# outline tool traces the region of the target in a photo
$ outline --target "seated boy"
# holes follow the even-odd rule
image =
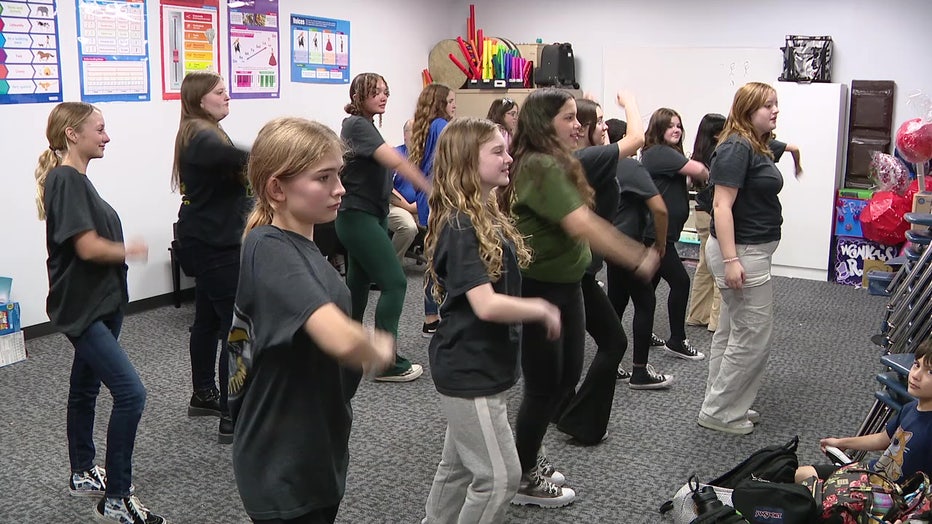
[[[821,439],[820,444],[823,452],[827,446],[864,451],[884,451],[882,456],[870,464],[871,469],[886,476],[895,482],[900,482],[919,471],[932,475],[932,336],[920,344],[915,353],[915,360],[908,375],[908,393],[917,400],[907,404],[887,425],[885,430],[873,434],[855,437]],[[838,466],[819,465],[798,467],[795,478],[798,483],[815,476],[825,480]]]

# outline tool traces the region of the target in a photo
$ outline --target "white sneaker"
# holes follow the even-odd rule
[[[700,413],[697,422],[698,425],[704,428],[725,433],[740,435],[746,435],[752,433],[754,429],[754,425],[751,421],[746,419],[733,423],[727,424],[707,415]]]

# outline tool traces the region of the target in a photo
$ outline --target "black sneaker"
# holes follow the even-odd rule
[[[664,345],[665,349],[673,355],[677,357],[689,360],[702,360],[705,358],[705,354],[696,350],[690,343],[687,338],[680,343],[676,343],[669,341]]]
[[[653,333],[651,333],[651,337],[650,344],[651,347],[657,347],[664,346],[666,345],[666,341],[660,337]]]
[[[124,524],[167,524],[167,521],[162,517],[152,513],[142,505],[136,496],[118,498],[102,497],[95,509],[95,520],[102,522]]]
[[[567,506],[575,500],[575,491],[570,488],[557,486],[542,476],[535,467],[531,472],[522,476],[518,491],[511,502],[516,505],[533,505],[545,508],[557,508]]]
[[[619,366],[616,372],[616,379],[626,383],[631,377],[631,372],[627,371],[619,365]]]
[[[95,465],[89,470],[81,472],[73,472],[69,481],[69,491],[72,496],[100,497],[105,494],[106,486],[106,471],[99,466]]]
[[[430,338],[435,334],[440,322],[439,319],[429,323],[424,323],[422,327],[422,336],[426,338]]]
[[[642,368],[634,367],[633,372],[628,384],[630,389],[640,390],[655,389],[662,389],[669,388],[673,381],[673,375],[664,375],[656,372],[652,366],[649,364]]]
[[[220,416],[221,412],[220,405],[220,394],[218,388],[212,388],[207,390],[195,391],[192,395],[187,412],[189,417],[206,416]]]
[[[233,442],[234,424],[232,419],[228,414],[224,414],[220,417],[218,433],[218,442],[221,444],[230,444]]]

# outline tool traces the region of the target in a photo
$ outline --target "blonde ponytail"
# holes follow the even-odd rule
[[[243,235],[244,239],[252,229],[260,226],[272,224],[273,216],[272,210],[261,199],[256,199],[254,206],[247,219]]]
[[[45,189],[45,184],[48,173],[53,169],[61,164],[61,159],[58,154],[50,149],[47,149],[40,154],[37,167],[34,174],[37,186],[36,195],[36,203],[39,220],[46,220],[46,213],[44,201]]]

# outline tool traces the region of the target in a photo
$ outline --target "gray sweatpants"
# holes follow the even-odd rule
[[[426,517],[422,522],[428,524],[498,523],[503,521],[507,507],[519,487],[521,468],[512,431],[507,418],[506,392],[497,395],[468,399],[440,395],[442,409],[448,421],[442,455],[426,504]]]
[[[724,280],[724,264],[719,244],[714,237],[710,237],[706,247],[706,259],[722,296],[719,325],[711,341],[708,378],[705,396],[700,413],[726,424],[739,423],[744,420],[760,388],[770,351],[770,341],[773,324],[773,290],[771,274],[771,264],[772,256],[778,245],[777,241],[756,245],[736,245],[737,253],[747,276],[742,289],[729,289]]]

